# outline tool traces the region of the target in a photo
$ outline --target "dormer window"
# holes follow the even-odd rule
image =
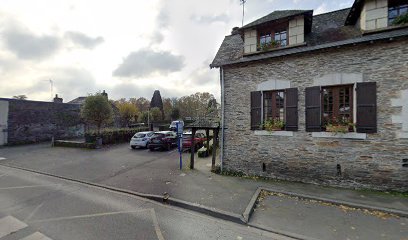
[[[268,44],[272,42],[272,33],[270,32],[261,32],[259,38],[259,44],[261,45]]]
[[[389,25],[393,25],[395,20],[400,16],[405,15],[403,14],[408,14],[408,3],[407,3],[400,5],[396,4],[392,4],[392,2],[390,2],[390,5],[388,9],[388,23]]]

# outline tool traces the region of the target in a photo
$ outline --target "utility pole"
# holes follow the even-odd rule
[[[242,4],[239,4],[243,6],[243,11],[242,14],[243,12],[242,17],[242,25],[243,27],[244,20],[244,16],[245,4],[247,0],[240,0],[240,3]]]
[[[50,80],[44,80],[42,81],[46,81],[50,83],[50,90],[51,102],[54,96],[53,95],[53,83],[54,85],[53,80],[49,79]]]

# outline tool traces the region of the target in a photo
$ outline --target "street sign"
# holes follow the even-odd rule
[[[177,121],[176,124],[177,142],[178,144],[179,158],[180,164],[179,162],[180,168],[181,171],[182,167],[182,147],[183,133],[183,129],[184,125],[182,121]]]

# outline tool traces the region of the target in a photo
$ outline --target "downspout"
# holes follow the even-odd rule
[[[224,71],[222,67],[220,67],[220,75],[221,93],[221,131],[220,157],[220,167],[221,173],[223,170],[224,151],[224,126],[225,120],[224,122],[225,103],[224,84]]]

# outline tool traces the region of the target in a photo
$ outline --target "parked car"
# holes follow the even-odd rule
[[[169,127],[170,130],[172,131],[176,131],[176,123],[179,122],[184,126],[184,121],[180,120],[176,120],[178,121],[172,121]]]
[[[148,131],[146,132],[139,132],[134,135],[131,139],[130,142],[130,146],[132,149],[136,149],[138,147],[146,148],[149,141],[152,136],[153,136],[154,132],[152,131]]]
[[[195,146],[195,151],[196,151],[203,146],[204,146],[205,141],[207,140],[206,136],[202,133],[196,133],[195,136],[194,140]],[[191,148],[191,144],[192,132],[185,132],[187,133],[183,133],[183,149],[188,150]]]
[[[169,150],[173,147],[177,145],[177,136],[175,132],[169,131],[161,131],[159,132],[155,132],[148,142],[148,148],[152,151],[156,149],[157,148]]]

